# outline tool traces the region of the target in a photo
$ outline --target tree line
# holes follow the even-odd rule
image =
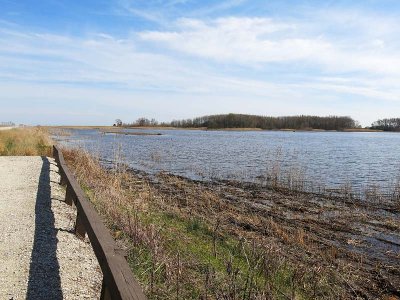
[[[400,131],[400,118],[385,118],[387,119],[382,119],[378,120],[373,123],[372,124],[370,128],[373,129],[387,131]]]
[[[113,125],[113,126],[122,127],[143,127],[162,126],[170,126],[166,123],[160,123],[155,119],[148,119],[144,117],[140,117],[142,118],[138,118],[137,120],[130,123],[125,123],[120,119],[116,119],[114,124]]]
[[[213,129],[236,128],[256,128],[273,130],[274,129],[311,129],[334,130],[339,130],[357,128],[361,128],[358,122],[348,116],[325,116],[327,117],[305,115],[276,117],[244,114],[234,114],[224,114],[203,116],[190,119],[174,120],[170,122],[158,122],[155,118],[150,119],[143,117],[139,118],[135,121],[128,123],[124,123],[119,119],[115,120],[114,126],[123,127],[152,127],[156,126],[165,127],[190,128],[204,128]],[[370,127],[364,127],[370,129],[386,131],[396,131],[400,132],[400,118],[387,118],[380,119],[372,123]],[[11,122],[0,122],[0,126],[14,124]]]
[[[8,122],[0,122],[0,127],[9,126],[10,127],[14,127],[15,125],[16,124],[10,121]]]
[[[358,123],[350,117],[346,116],[328,116],[326,117],[302,115],[298,116],[288,116],[278,117],[238,114],[221,114],[219,115],[214,115],[198,117],[193,119],[179,120],[175,120],[170,123],[171,126],[184,128],[193,127],[205,127],[210,129],[237,128],[247,128],[276,129],[312,129],[335,130],[340,130],[358,127]]]
[[[273,129],[312,129],[335,130],[340,130],[359,127],[358,123],[350,117],[346,116],[328,116],[326,117],[302,115],[298,116],[290,116],[276,117],[241,114],[220,114],[218,115],[213,115],[198,117],[192,119],[174,120],[171,122],[159,122],[154,119],[149,119],[142,117],[131,123],[122,123],[122,121],[117,118],[115,126],[124,126],[128,127],[137,126],[141,127],[158,126],[166,126],[182,128],[204,128],[213,129],[236,128],[248,128]]]

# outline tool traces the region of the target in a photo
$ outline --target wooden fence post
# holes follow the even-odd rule
[[[61,169],[59,170],[60,178],[60,185],[64,186],[67,185],[66,176],[63,170]]]
[[[55,159],[59,168],[60,180],[60,184],[66,185],[66,191],[65,202],[71,206],[74,202],[77,209],[77,214],[74,232],[78,238],[84,239],[86,234],[90,241],[93,249],[103,273],[103,278],[101,296],[101,300],[145,300],[147,299],[143,292],[141,287],[134,277],[126,259],[127,257],[126,252],[119,249],[100,217],[94,209],[81,187],[68,168],[66,164],[62,153],[56,145],[53,148]]]
[[[75,228],[75,233],[78,238],[83,239],[85,238],[86,231],[84,225],[80,216],[80,214],[78,210],[76,221]]]
[[[67,184],[65,199],[65,203],[69,205],[70,206],[72,206],[73,200],[74,202],[73,196],[74,198],[73,193],[73,189],[71,185],[69,184]]]
[[[107,287],[104,279],[103,277],[102,286],[100,300],[112,300],[109,289]]]

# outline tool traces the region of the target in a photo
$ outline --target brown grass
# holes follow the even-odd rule
[[[345,299],[351,295],[332,269],[330,261],[335,260],[337,255],[330,249],[325,251],[326,263],[316,261],[317,244],[303,227],[293,228],[272,214],[266,217],[242,203],[226,202],[212,189],[166,174],[159,174],[157,179],[160,185],[155,185],[151,182],[126,171],[116,156],[116,163],[119,167],[108,171],[101,167],[98,161],[84,151],[64,149],[64,156],[97,209],[105,218],[115,237],[127,248],[130,266],[150,299]],[[307,257],[308,263],[302,257]]]
[[[352,196],[352,186],[345,186],[333,196],[303,192],[302,176],[297,173],[290,177],[290,183],[286,188],[282,187],[286,181],[281,179],[279,165],[273,167],[269,174],[270,182],[267,188],[259,185],[242,185],[234,182],[221,184],[214,182],[202,183],[165,173],[160,173],[154,178],[138,176],[126,170],[117,150],[114,160],[115,167],[109,171],[102,168],[99,162],[87,153],[79,150],[65,150],[65,157],[96,207],[106,219],[115,236],[127,248],[132,269],[151,299],[322,299],[379,298],[398,290],[400,275],[399,261],[378,249],[371,248],[364,240],[366,234],[357,230],[361,226],[367,232],[371,232],[370,239],[380,239],[379,234],[396,235],[398,230],[398,212],[393,201],[383,201],[379,190],[371,189],[368,202],[358,200]],[[395,188],[391,199],[398,199],[399,189]],[[393,214],[384,217],[379,213],[383,209]],[[376,241],[391,246],[390,241],[381,240]],[[370,254],[358,254],[366,251]]]
[[[51,148],[52,142],[48,134],[47,130],[40,127],[30,127],[28,128],[17,128],[8,130],[0,131],[0,155],[5,156],[34,156],[38,155],[43,156],[51,156]]]

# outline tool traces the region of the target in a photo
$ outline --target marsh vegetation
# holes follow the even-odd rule
[[[154,177],[128,168],[121,157],[120,151],[116,151],[113,167],[107,170],[101,166],[100,162],[85,151],[64,149],[65,156],[94,205],[105,218],[116,239],[126,248],[132,269],[151,299],[324,299],[373,298],[399,294],[400,278],[399,195],[395,194],[389,199],[384,199],[377,193],[366,202],[355,197],[347,190],[334,194],[304,192],[297,186],[288,187],[277,177],[267,185],[246,184],[235,181],[201,182],[161,172]]]
[[[30,127],[26,128],[16,128],[5,130],[0,131],[0,155],[9,156],[16,156],[20,155],[31,156],[39,155],[44,156],[50,156],[52,150],[51,148],[52,142],[50,138],[46,129],[39,127]]]

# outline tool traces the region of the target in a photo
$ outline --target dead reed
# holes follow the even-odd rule
[[[368,204],[378,204],[395,206],[400,207],[400,177],[396,176],[385,184],[368,183],[356,187],[349,181],[337,187],[329,187],[323,182],[319,182],[310,179],[305,169],[295,164],[291,167],[286,169],[282,167],[282,160],[279,148],[276,152],[276,158],[265,171],[264,173],[258,177],[257,183],[267,188],[275,190],[283,190],[298,193],[312,193],[336,198],[342,201],[361,202]]]
[[[26,128],[17,128],[8,130],[0,131],[0,155],[7,156],[34,156],[38,155],[45,156],[50,156],[52,151],[51,147],[52,143],[47,131],[43,128],[39,127],[30,127]]]
[[[290,248],[300,247],[311,251],[313,247],[306,231],[299,227],[293,231],[274,220],[261,218],[256,212],[249,211],[239,204],[231,205],[220,199],[214,191],[188,183],[178,178],[162,173],[158,175],[159,185],[155,186],[145,178],[140,178],[126,171],[117,148],[114,168],[106,171],[99,162],[85,151],[79,150],[63,149],[64,155],[87,194],[97,209],[105,218],[115,237],[128,250],[128,259],[133,271],[141,283],[150,299],[313,299],[317,298],[332,299],[346,298],[347,290],[340,288],[335,272],[317,263],[311,265],[289,259],[280,243],[288,243]],[[266,236],[256,233],[259,227],[271,232]]]

